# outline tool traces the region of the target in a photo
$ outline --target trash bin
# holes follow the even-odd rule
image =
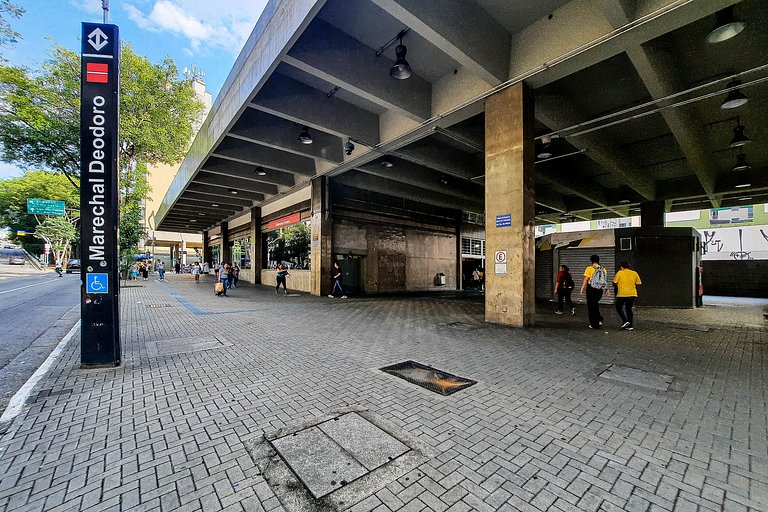
[[[441,273],[437,273],[435,277],[435,281],[436,285],[440,285],[441,286],[446,285],[447,280],[445,274]]]

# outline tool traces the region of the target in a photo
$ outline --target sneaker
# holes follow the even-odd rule
[[[625,322],[621,327],[621,329],[628,329],[626,328],[630,327],[630,323],[629,322]]]
[[[347,297],[348,296],[344,295],[340,297],[343,299],[346,299]]]
[[[285,292],[283,293],[288,294],[289,293],[287,289],[283,291]]]
[[[333,294],[329,294],[328,297],[330,298],[334,298],[334,295]]]
[[[592,325],[590,324],[588,324],[588,328],[590,329],[594,329]]]
[[[571,311],[571,316],[575,316],[576,312],[576,308],[572,308]]]
[[[631,326],[630,326],[626,328],[626,330],[631,331],[632,331],[635,329]]]
[[[563,311],[555,311],[554,313],[557,315],[562,315],[563,313]]]
[[[602,327],[603,323],[602,321],[599,321],[599,327]]]
[[[275,290],[275,293],[278,294],[279,294],[279,290]]]

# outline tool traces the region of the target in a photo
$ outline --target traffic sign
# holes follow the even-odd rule
[[[27,198],[27,204],[28,214],[38,214],[64,216],[65,214],[65,201],[41,199]]]
[[[498,263],[506,263],[507,261],[507,252],[505,251],[495,251],[495,262]]]

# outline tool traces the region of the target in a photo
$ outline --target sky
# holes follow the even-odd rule
[[[180,69],[194,66],[205,74],[201,78],[215,99],[235,60],[268,0],[110,0],[110,22],[120,27],[121,40],[131,44],[135,52],[146,57],[152,62],[159,62],[166,56],[172,57]],[[23,65],[33,70],[48,58],[49,50],[57,43],[80,53],[80,22],[102,22],[101,0],[11,0],[27,10],[20,20],[11,20],[12,28],[22,34],[22,40],[4,51],[4,56],[12,64]],[[20,175],[22,171],[15,166],[0,162],[0,178]]]

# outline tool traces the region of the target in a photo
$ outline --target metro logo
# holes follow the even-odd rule
[[[102,63],[86,63],[86,82],[104,83],[108,83],[108,64]]]

